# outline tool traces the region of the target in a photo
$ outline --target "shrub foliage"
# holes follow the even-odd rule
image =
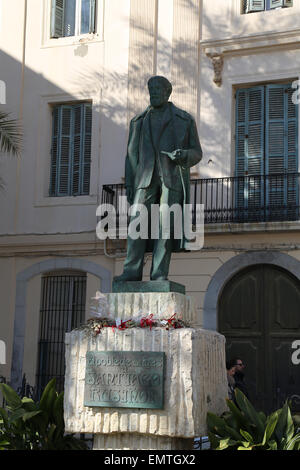
[[[63,404],[64,396],[62,391],[59,395],[56,391],[56,380],[52,379],[45,388],[39,402],[35,402],[31,399],[26,397],[20,398],[16,392],[7,384],[0,384],[0,388],[6,403],[4,408],[0,408],[0,450],[84,450],[87,448],[85,443],[81,440],[77,439],[74,435],[66,435],[63,414]]]
[[[300,450],[300,433],[298,433],[292,417],[288,402],[280,409],[267,416],[262,412],[257,412],[250,402],[240,390],[236,388],[235,393],[236,405],[232,400],[227,400],[227,405],[230,411],[224,413],[220,417],[212,413],[208,413],[207,417],[207,421],[209,433],[208,434],[212,450]]]

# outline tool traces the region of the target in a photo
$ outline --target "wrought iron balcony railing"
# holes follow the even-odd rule
[[[190,181],[190,202],[193,208],[193,223],[195,223],[195,213],[196,204],[204,204],[205,224],[226,223],[240,223],[282,221],[294,221],[299,220],[299,179],[300,173],[284,173],[286,174],[256,175],[201,179],[195,179]],[[125,210],[119,197],[126,195],[124,184],[103,185],[102,196],[102,203],[109,203],[113,205],[118,215]]]

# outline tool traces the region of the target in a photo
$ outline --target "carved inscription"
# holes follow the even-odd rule
[[[112,351],[100,352],[88,351],[86,358],[85,393],[84,406],[112,407],[141,408],[163,409],[164,387],[164,369],[165,353],[159,352],[130,352]]]

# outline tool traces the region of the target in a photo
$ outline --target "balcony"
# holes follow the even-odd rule
[[[240,223],[277,222],[295,221],[299,220],[299,179],[300,173],[287,173],[283,174],[263,175],[249,175],[245,176],[199,179],[190,180],[190,201],[192,205],[193,222],[195,226],[196,204],[204,204],[205,224]],[[124,212],[124,204],[118,197],[126,195],[125,184],[103,185],[102,196],[102,203],[108,203],[114,206],[117,216]]]

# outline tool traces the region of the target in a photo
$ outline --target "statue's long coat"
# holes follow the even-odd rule
[[[202,151],[195,122],[191,115],[175,106],[170,101],[163,117],[162,128],[158,141],[154,147],[151,136],[150,121],[150,117],[151,107],[150,106],[142,113],[138,115],[131,120],[129,133],[127,153],[125,167],[125,186],[135,192],[138,189],[147,188],[151,183],[155,162],[155,155],[159,158],[164,183],[166,187],[178,192],[179,196],[178,202],[182,204],[182,188],[183,190],[183,204],[189,204],[190,188],[190,168],[199,162],[202,157]],[[180,165],[176,164],[166,155],[161,153],[161,151],[171,152],[177,149],[186,150],[187,152]],[[172,251],[179,251],[185,249],[185,239],[180,240],[174,240]],[[151,244],[147,249],[151,250]]]

